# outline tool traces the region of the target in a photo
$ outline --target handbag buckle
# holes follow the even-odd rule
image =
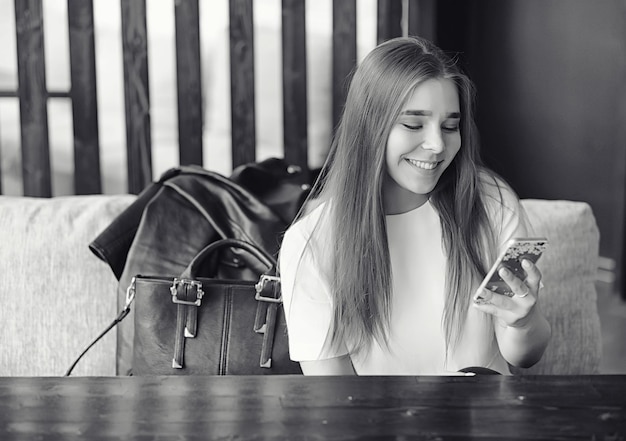
[[[204,294],[202,287],[202,283],[198,281],[188,279],[184,279],[174,278],[170,291],[172,296],[172,302],[178,304],[194,306],[201,306],[201,300]],[[196,301],[183,300],[178,297],[178,291],[179,287],[184,287],[188,286],[196,289]]]
[[[259,282],[255,284],[256,295],[255,293],[255,299],[258,301],[262,301],[272,303],[282,303],[282,294],[277,298],[265,296],[261,295],[267,283],[272,282],[276,283],[280,283],[280,277],[267,275],[268,274],[264,274],[260,276]]]

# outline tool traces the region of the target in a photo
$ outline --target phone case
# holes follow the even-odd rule
[[[521,265],[521,261],[526,259],[536,263],[546,248],[548,242],[546,238],[514,238],[509,241],[506,250],[501,254],[483,280],[476,293],[479,293],[485,288],[493,292],[511,297],[514,295],[507,283],[502,280],[498,273],[499,268],[505,267],[512,271],[514,275],[522,280],[526,280],[527,274]],[[481,299],[480,295],[478,294],[477,300]]]

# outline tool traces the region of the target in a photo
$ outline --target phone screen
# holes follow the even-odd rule
[[[481,284],[478,291],[485,288],[493,292],[511,297],[514,294],[508,284],[502,280],[498,273],[499,268],[505,267],[511,271],[514,275],[522,280],[526,279],[527,275],[526,271],[522,268],[521,263],[524,259],[529,260],[535,264],[544,251],[547,245],[547,239],[542,238],[540,239],[512,239],[503,255],[498,259]]]

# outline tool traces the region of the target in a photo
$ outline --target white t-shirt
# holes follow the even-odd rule
[[[439,215],[431,204],[427,203],[406,213],[386,216],[387,232],[392,272],[392,305],[388,348],[381,347],[374,339],[369,350],[351,358],[355,371],[361,375],[439,375],[457,371],[467,366],[484,366],[505,374],[509,373],[508,365],[499,352],[491,321],[481,312],[470,306],[459,343],[446,362],[444,332],[442,325],[445,295],[446,259],[443,247]],[[331,358],[347,354],[345,345],[337,349],[331,348],[328,334],[331,321],[333,300],[325,275],[328,270],[322,267],[329,261],[324,256],[331,244],[313,244],[313,254],[303,252],[313,229],[319,221],[323,209],[321,205],[289,228],[284,237],[279,258],[282,292],[289,335],[290,358],[295,361],[307,361]],[[499,251],[510,237],[527,237],[528,229],[525,215],[516,197],[508,187],[503,187],[502,198],[495,184],[484,184],[488,214],[496,229]]]

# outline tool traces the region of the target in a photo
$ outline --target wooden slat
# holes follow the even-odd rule
[[[50,197],[52,195],[48,129],[47,100],[44,53],[43,17],[41,0],[15,0],[16,33],[17,39],[18,73],[21,131],[23,180],[24,196]]]
[[[256,143],[255,132],[254,61],[253,16],[253,0],[229,0],[230,22],[230,66],[231,86],[232,162],[233,168],[242,164],[255,161],[255,147]]]
[[[178,128],[180,161],[180,165],[198,164],[203,165],[202,136],[202,127],[203,123],[202,108],[201,59],[200,52],[199,9],[198,0],[177,0],[175,4],[177,79],[178,113]]]
[[[128,176],[128,189],[130,193],[138,194],[152,181],[151,141],[150,128],[150,107],[148,73],[147,35],[146,16],[146,0],[121,0],[122,26],[122,39],[125,103]]]
[[[282,21],[283,103],[284,146],[284,157],[290,163],[300,166],[307,176],[308,168],[307,89],[306,55],[305,0],[282,0]]]
[[[68,0],[68,15],[69,35],[72,109],[73,113],[74,145],[74,180],[75,194],[97,194],[102,193],[100,165],[96,78],[94,30],[93,0]]]
[[[343,109],[348,88],[350,76],[352,71],[355,66],[357,57],[356,34],[356,0],[333,0],[333,35],[332,74],[333,88],[332,119],[333,127],[336,127]]]
[[[437,38],[436,17],[436,0],[408,0],[408,35],[420,36],[428,39],[436,43]]]
[[[377,42],[380,43],[389,39],[402,36],[402,6],[403,0],[378,0],[377,19]]]

